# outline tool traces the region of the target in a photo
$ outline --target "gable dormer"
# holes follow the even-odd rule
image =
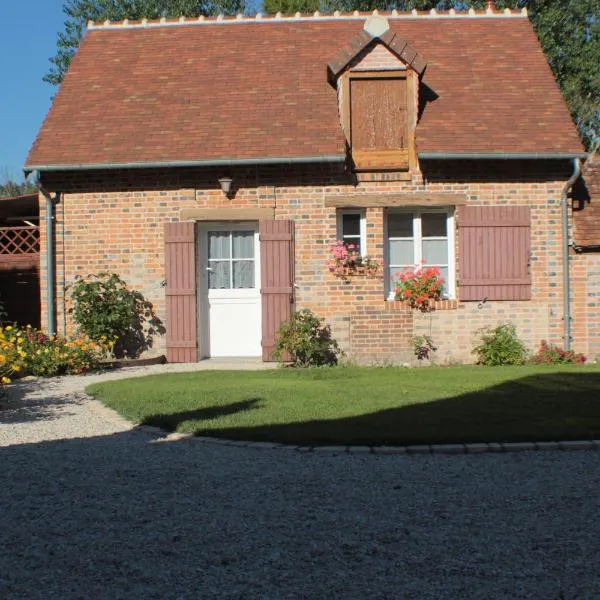
[[[340,117],[346,141],[355,171],[408,171],[416,166],[415,131],[417,116],[419,82],[426,66],[425,59],[402,38],[390,30],[388,20],[376,14],[365,21],[364,30],[328,64],[328,81],[338,89]]]

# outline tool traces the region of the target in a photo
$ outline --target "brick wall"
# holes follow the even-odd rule
[[[350,63],[350,68],[357,71],[364,70],[385,70],[404,69],[407,67],[399,59],[382,44],[376,44],[366,48]]]
[[[184,169],[98,172],[83,174],[46,174],[45,185],[62,194],[56,213],[57,285],[58,330],[70,330],[66,288],[75,276],[113,270],[152,301],[162,319],[165,312],[163,223],[180,219],[180,210],[195,207],[271,208],[278,219],[293,219],[296,224],[296,260],[297,308],[310,308],[329,322],[342,347],[356,360],[381,363],[404,362],[412,356],[410,340],[413,335],[431,334],[439,348],[438,358],[441,362],[470,361],[479,328],[509,321],[515,323],[520,334],[532,349],[543,339],[556,343],[562,343],[562,268],[560,242],[560,193],[568,174],[569,164],[555,163],[462,163],[428,161],[422,164],[422,175],[410,181],[357,182],[339,166],[321,166],[249,168],[231,170],[236,190],[233,200],[225,198],[217,181],[223,171],[207,169]],[[383,280],[354,277],[347,283],[335,278],[327,271],[328,245],[336,239],[336,209],[324,206],[328,196],[343,193],[356,197],[364,193],[415,192],[426,191],[464,193],[471,205],[529,205],[532,212],[532,300],[523,302],[448,303],[430,314],[414,313],[399,303],[385,302]],[[600,352],[600,322],[593,315],[600,292],[600,260],[581,264],[578,256],[573,259],[574,302],[585,297],[585,307],[574,312],[575,347],[588,352]],[[366,213],[369,254],[382,263],[384,258],[384,208],[368,208]],[[152,352],[164,352],[164,340],[158,339]]]

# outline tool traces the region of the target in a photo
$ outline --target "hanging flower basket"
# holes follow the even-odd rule
[[[395,284],[396,292],[395,299],[407,302],[413,308],[425,312],[433,311],[433,303],[438,300],[442,299],[444,288],[444,280],[438,267],[425,267],[422,265],[418,265],[413,269],[408,269],[398,275],[398,279]]]
[[[338,239],[335,243],[330,246],[331,256],[327,261],[327,265],[330,272],[337,278],[347,281],[354,276],[364,276],[368,278],[379,278],[380,267],[379,263],[367,256],[363,257],[359,253],[356,245],[351,243],[346,243]]]

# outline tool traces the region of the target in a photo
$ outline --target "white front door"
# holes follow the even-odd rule
[[[257,224],[252,223],[240,224],[205,225],[198,236],[200,264],[201,289],[205,292],[200,297],[200,326],[203,344],[203,355],[211,357],[261,357],[261,311],[259,241]]]

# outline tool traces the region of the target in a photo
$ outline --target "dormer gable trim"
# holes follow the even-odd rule
[[[371,45],[379,42],[421,77],[425,70],[427,63],[424,57],[411,47],[405,39],[390,30],[386,19],[374,14],[365,24],[364,29],[327,64],[328,82],[334,85],[337,78],[350,63],[357,58],[359,54]]]

